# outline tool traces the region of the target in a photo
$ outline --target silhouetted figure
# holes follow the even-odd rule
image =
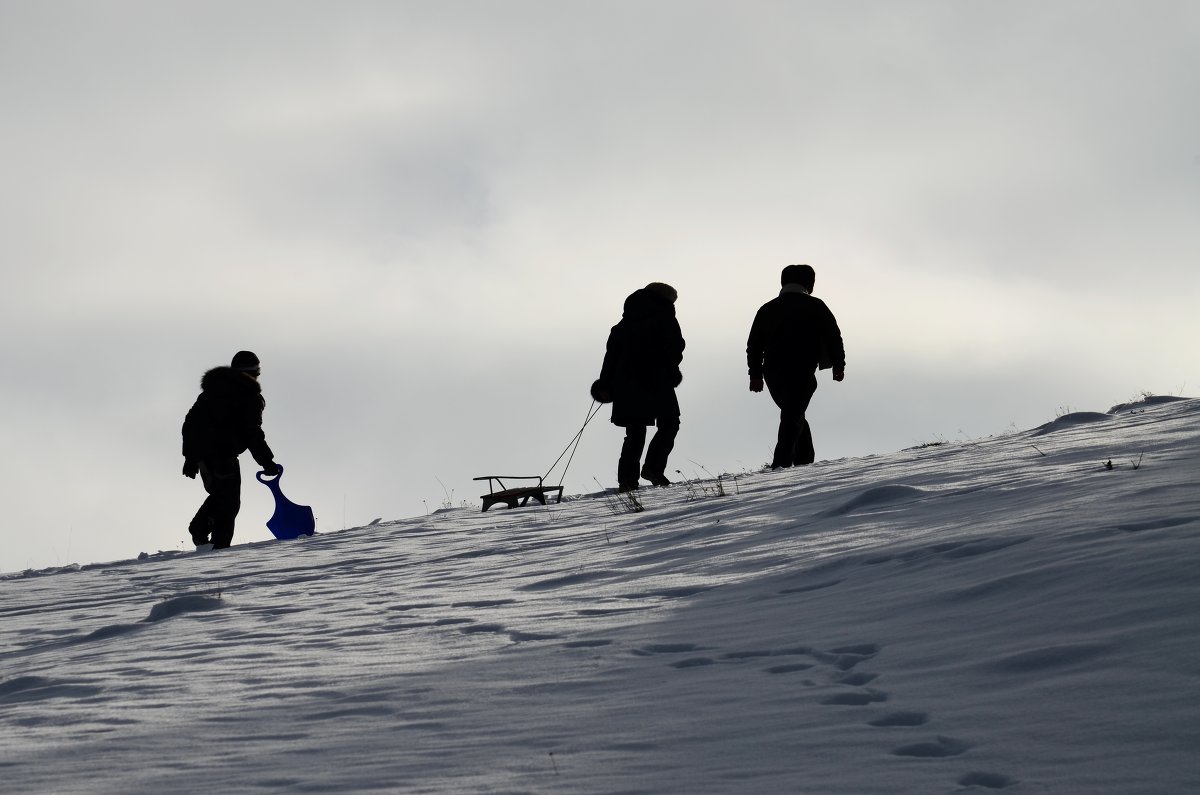
[[[278,475],[279,471],[262,429],[262,417],[265,404],[258,381],[260,366],[258,356],[248,351],[241,351],[234,356],[230,366],[210,369],[202,376],[200,394],[186,416],[182,429],[184,462],[183,475],[194,479],[199,473],[208,496],[189,525],[191,537],[197,548],[211,542],[214,549],[227,548],[232,542],[235,520],[240,508],[241,477],[238,456],[248,449],[268,476]]]
[[[747,354],[751,392],[761,392],[765,382],[771,396],[780,410],[780,422],[776,446],[771,465],[773,469],[814,463],[815,456],[810,427],[805,414],[817,386],[816,370],[832,368],[835,382],[844,380],[845,354],[841,333],[834,316],[824,302],[812,295],[816,274],[809,265],[789,265],[782,270],[780,295],[762,306],[757,312],[747,343]]]
[[[618,486],[621,491],[638,489],[639,475],[658,487],[671,485],[664,472],[679,428],[680,409],[674,388],[683,380],[680,368],[685,344],[675,313],[676,290],[672,287],[661,283],[652,283],[626,297],[622,320],[611,329],[600,377],[592,386],[591,395],[601,403],[613,402],[612,422],[627,429],[618,464]],[[646,453],[645,465],[641,467],[641,455],[646,444],[647,426],[658,425]]]

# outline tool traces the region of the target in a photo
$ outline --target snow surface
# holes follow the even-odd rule
[[[1200,400],[1159,400],[1058,419],[1032,431],[777,472],[700,480],[642,492],[643,513],[622,512],[613,495],[582,496],[550,507],[460,509],[290,542],[259,543],[206,554],[164,552],[134,561],[27,573],[0,578],[0,790],[16,793],[156,793],[385,792],[422,793],[1200,793],[1200,487]]]

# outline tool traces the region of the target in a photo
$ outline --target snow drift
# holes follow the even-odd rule
[[[643,514],[620,513],[602,497],[509,511],[462,509],[295,541],[261,543],[208,554],[159,553],[142,560],[11,575],[0,580],[0,741],[3,791],[78,793],[220,792],[797,793],[1167,793],[1200,791],[1200,624],[1195,617],[1200,549],[1200,400],[1145,401],[1011,435],[775,472],[721,477],[721,490],[689,484],[642,492]]]

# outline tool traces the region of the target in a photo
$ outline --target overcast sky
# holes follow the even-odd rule
[[[1200,395],[1200,46],[1200,5],[1193,2],[473,2],[52,2],[0,1],[0,268],[2,571],[116,559],[189,545],[186,526],[204,493],[181,475],[180,426],[204,371],[249,348],[262,357],[267,431],[292,499],[313,505],[322,531],[479,501],[479,474],[543,474],[583,423],[609,331],[627,294],[653,280],[674,284],[685,340],[682,429],[670,467],[688,477],[756,469],[768,461],[779,414],[767,396],[747,392],[744,343],[755,309],[776,294],[783,265],[806,261],[843,329],[849,360],[844,384],[823,377],[810,413],[819,460],[1031,428],[1066,410],[1104,410],[1141,392]],[[568,494],[613,485],[621,435],[604,410],[588,429],[565,481]],[[236,543],[265,539],[271,500],[247,455]]]

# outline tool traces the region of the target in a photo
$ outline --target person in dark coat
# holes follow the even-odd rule
[[[815,284],[815,272],[809,265],[789,265],[783,269],[781,276],[782,289],[779,295],[758,309],[747,343],[750,390],[757,393],[762,391],[764,383],[780,411],[780,421],[776,445],[771,465],[772,469],[814,463],[815,455],[810,426],[805,415],[817,387],[817,369],[832,369],[832,378],[840,383],[845,377],[845,352],[840,330],[833,314],[824,302],[812,295]]]
[[[618,464],[618,487],[622,492],[638,489],[639,475],[658,487],[671,485],[664,472],[679,428],[680,409],[675,390],[682,380],[680,368],[685,344],[675,312],[677,293],[673,287],[660,283],[652,283],[626,297],[622,320],[611,329],[599,379],[591,386],[592,397],[602,403],[613,402],[612,423],[627,430]],[[646,453],[645,465],[641,467],[641,456],[646,444],[647,426],[658,425]]]
[[[262,428],[262,418],[265,404],[259,383],[260,363],[256,355],[248,351],[240,351],[233,358],[230,366],[210,369],[202,377],[200,394],[187,414],[182,428],[184,465],[182,474],[194,479],[199,473],[208,496],[189,525],[190,536],[197,547],[211,543],[214,549],[227,548],[232,542],[236,517],[240,509],[241,477],[238,456],[248,449],[267,476],[279,475],[279,470]]]

